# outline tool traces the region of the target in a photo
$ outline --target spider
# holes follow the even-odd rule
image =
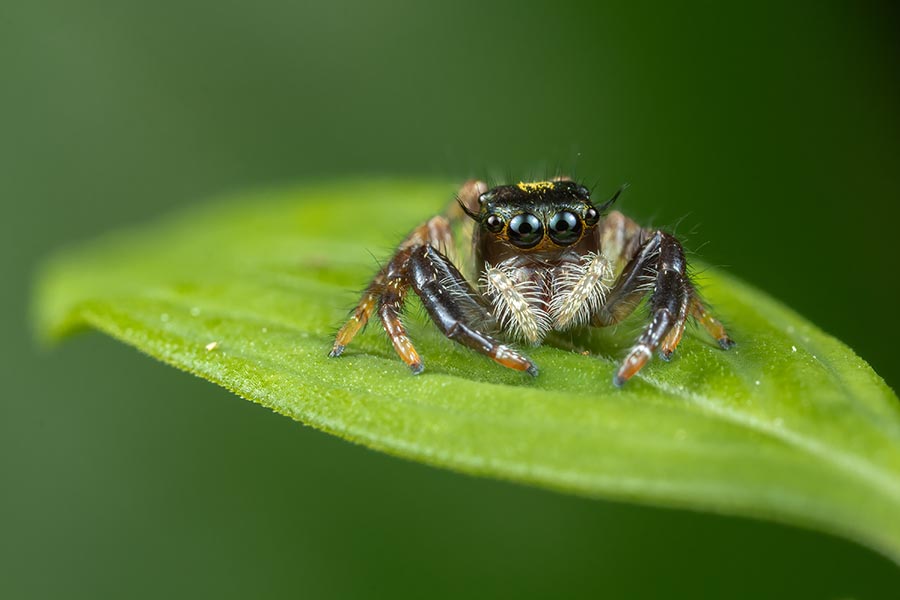
[[[657,229],[644,228],[618,211],[607,212],[624,188],[600,205],[593,204],[588,188],[562,177],[552,180],[488,188],[482,181],[467,181],[446,211],[413,229],[367,287],[348,322],[338,331],[330,356],[337,357],[376,311],[398,355],[416,375],[423,370],[423,363],[401,321],[405,298],[411,288],[419,297],[428,314],[445,336],[490,358],[505,367],[538,375],[537,365],[507,340],[538,346],[551,331],[610,326],[624,320],[649,293],[650,320],[615,373],[613,383],[621,387],[649,361],[656,350],[668,361],[678,345],[689,318],[696,319],[724,350],[734,345],[722,324],[711,315],[686,272],[686,262],[682,245],[673,235]],[[470,237],[474,268],[468,280],[450,258],[456,254],[456,241]]]

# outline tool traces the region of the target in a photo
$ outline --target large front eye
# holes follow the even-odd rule
[[[581,221],[574,213],[567,211],[563,211],[553,215],[549,222],[549,233],[552,240],[560,245],[568,245],[578,240],[580,236],[582,227]]]
[[[526,213],[514,216],[509,223],[508,230],[508,236],[511,242],[518,247],[527,248],[534,246],[543,238],[543,227],[539,219],[535,216],[531,214]]]

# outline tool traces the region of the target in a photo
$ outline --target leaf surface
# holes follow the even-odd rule
[[[59,255],[47,264],[39,279],[35,315],[39,332],[52,340],[84,326],[94,327],[156,358],[207,379],[289,417],[366,446],[425,463],[585,495],[767,518],[836,533],[864,543],[900,561],[900,402],[879,376],[848,348],[764,294],[722,272],[705,269],[701,278],[704,294],[727,323],[739,346],[725,353],[698,331],[687,335],[670,364],[655,360],[621,390],[611,384],[616,361],[633,339],[642,315],[613,330],[601,330],[575,340],[593,355],[547,346],[528,350],[542,370],[538,378],[507,370],[449,341],[414,310],[409,319],[410,335],[425,360],[426,372],[414,377],[395,355],[380,327],[374,326],[358,336],[339,360],[326,357],[337,329],[378,265],[409,229],[443,207],[454,188],[430,182],[379,180],[338,185],[321,185],[253,194],[188,211],[147,227],[115,234]]]

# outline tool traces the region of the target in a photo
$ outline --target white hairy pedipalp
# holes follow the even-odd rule
[[[511,261],[506,261],[496,266],[486,265],[480,281],[486,296],[491,302],[496,316],[502,327],[514,337],[532,344],[539,344],[550,329],[551,319],[545,307],[543,286],[538,278],[522,277],[524,271],[513,265]]]
[[[552,316],[554,329],[560,330],[587,325],[592,317],[602,306],[610,289],[608,282],[613,273],[613,269],[605,257],[598,253],[589,253],[582,257],[580,262],[566,263],[553,270],[553,291],[549,311]]]

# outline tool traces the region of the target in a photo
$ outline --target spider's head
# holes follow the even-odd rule
[[[617,198],[621,189],[608,201],[597,207],[592,203],[589,190],[582,185],[569,181],[544,181],[496,187],[480,195],[479,200],[480,212],[471,215],[479,224],[481,236],[522,250],[546,251],[574,245],[589,231],[595,227],[603,213]]]

